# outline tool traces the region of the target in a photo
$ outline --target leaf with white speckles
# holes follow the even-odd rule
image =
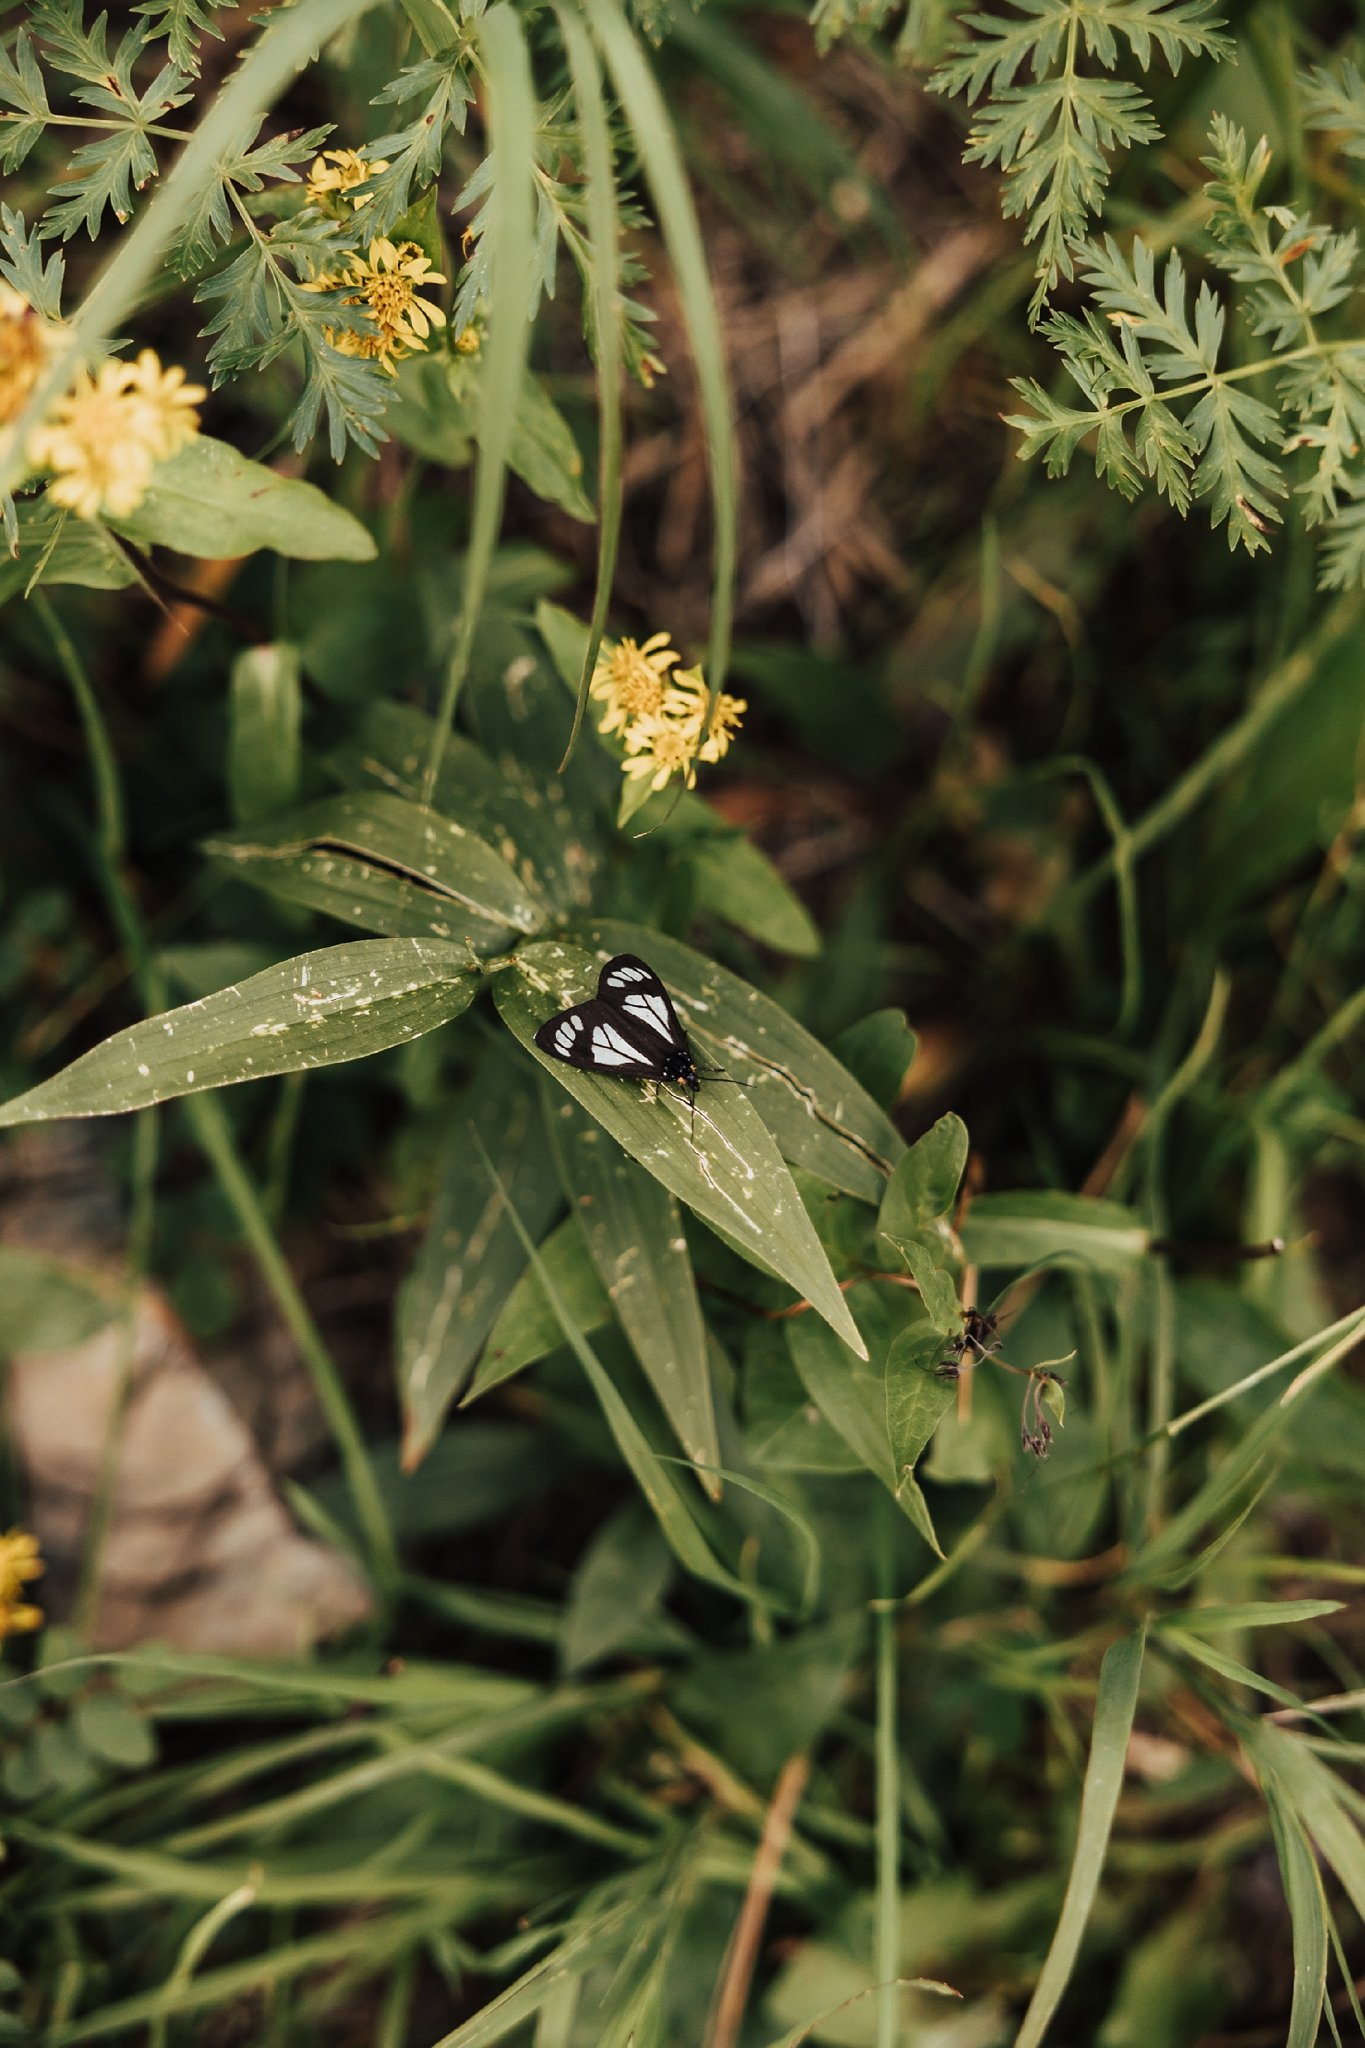
[[[368,791],[329,798],[270,822],[208,841],[205,848],[239,878],[284,899],[385,934],[456,941],[479,952],[502,951],[514,937],[534,933],[546,923],[546,910],[533,888],[490,845],[455,822],[387,791]]]
[[[406,1042],[454,1018],[469,1005],[480,983],[462,946],[412,939],[358,941],[297,956],[186,1006],[146,1020],[106,1040],[57,1075],[0,1108],[0,1126],[133,1110],[204,1089],[356,1059]]]
[[[713,1470],[722,1464],[702,1314],[680,1215],[674,1196],[640,1168],[572,1099],[547,1087],[545,1094],[550,1133],[564,1189],[619,1320],[688,1458]],[[719,1483],[708,1475],[703,1486],[718,1496]]]
[[[550,941],[522,947],[514,969],[496,978],[495,993],[501,1016],[528,1051],[649,1173],[742,1251],[782,1278],[812,1305],[849,1344],[861,1351],[861,1343],[825,1253],[774,1140],[743,1090],[704,1085],[694,1118],[685,1096],[665,1087],[654,1094],[639,1084],[588,1074],[546,1057],[534,1047],[534,1032],[552,1012],[593,994],[598,962],[577,948]]]
[[[675,940],[623,921],[606,920],[584,927],[578,936],[601,960],[625,951],[641,954],[668,985],[700,1058],[748,1084],[750,1097],[785,1158],[840,1189],[873,1203],[880,1202],[888,1175],[906,1147],[894,1125],[836,1058],[775,1002],[737,976]]]

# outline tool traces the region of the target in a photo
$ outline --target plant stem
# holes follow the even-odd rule
[[[877,1871],[874,1976],[876,1987],[876,2048],[895,2048],[899,2031],[900,1906],[899,1890],[900,1820],[899,1754],[897,1738],[897,1620],[894,1572],[895,1506],[888,1495],[878,1500],[878,1595],[874,1624],[876,1652],[876,1857]]]
[[[185,1102],[186,1115],[309,1370],[317,1396],[335,1440],[378,1582],[386,1590],[396,1580],[396,1548],[362,1435],[338,1371],[309,1312],[271,1227],[260,1197],[237,1152],[217,1098],[196,1095]],[[164,980],[151,957],[143,924],[124,876],[126,853],[125,816],[115,757],[103,716],[75,645],[43,593],[37,591],[31,601],[45,627],[77,701],[90,750],[98,816],[97,847],[100,878],[110,912],[133,966],[134,979],[149,1015],[165,1007]]]

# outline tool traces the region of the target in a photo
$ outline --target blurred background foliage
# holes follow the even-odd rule
[[[1362,1284],[1362,606],[1352,575],[1328,578],[1302,495],[1227,502],[1229,530],[1095,479],[1088,440],[1064,478],[1020,459],[1019,407],[1104,405],[1064,372],[1091,297],[1075,234],[1100,230],[1215,281],[1233,369],[1287,348],[1225,272],[1204,160],[1215,112],[1271,151],[1256,202],[1350,239],[1361,201],[1354,6],[1041,6],[988,13],[1079,37],[1078,77],[1105,77],[1104,21],[1192,24],[1184,62],[1124,51],[1161,133],[1129,104],[1084,220],[1026,245],[958,77],[931,68],[990,25],[962,8],[759,10],[709,2],[634,23],[689,180],[732,393],[738,479],[732,688],[750,709],[726,763],[617,827],[618,762],[589,728],[561,771],[598,575],[601,408],[571,236],[551,256],[524,382],[507,332],[349,385],[291,453],[301,345],[250,360],[206,402],[206,431],[328,496],[279,502],[271,537],[232,524],[193,547],[175,505],[114,541],[42,528],[0,576],[3,1083],[16,1099],[140,1018],[344,944],[335,974],[411,971],[361,945],[426,946],[423,1010],[362,1062],[275,1076],[108,1123],[44,1123],[91,1104],[47,1095],[5,1147],[0,1346],[12,1359],[6,1513],[45,1537],[44,1634],[11,1642],[0,1719],[8,1860],[0,1874],[0,2030],[10,2039],[743,2048],[983,2048],[1042,2039],[1153,2048],[1339,2040],[1360,2025],[1363,1392],[1352,1359]],[[122,1499],[105,1467],[83,1521],[34,1467],[39,1396],[84,1344],[106,1344],[108,1441],[141,1383],[146,1302],[228,1392],[296,1526],[349,1561],[359,1605],[329,1640],[274,1666],[100,1590]],[[628,250],[621,517],[608,627],[716,661],[714,424],[697,282],[649,152],[662,132],[616,77],[615,171]],[[720,1128],[792,1166],[811,1227],[746,1260],[694,1181],[640,1172],[655,1129],[633,1089],[537,1072],[521,1047],[587,958],[630,947],[651,959],[695,1023],[757,1015],[820,1113],[701,1092]],[[267,126],[399,158],[387,81],[441,57],[444,5],[365,10],[287,88]],[[488,321],[486,72],[469,106],[388,209],[449,277],[450,336]],[[407,831],[422,795],[505,857],[470,927],[442,940]],[[542,192],[578,223],[584,152],[567,93],[562,19],[526,7]],[[1046,1461],[1020,1448],[1020,1405],[1045,1391],[987,1358],[949,1381],[956,1308],[931,1316],[935,1278],[1002,1305],[1008,1366],[1061,1374]],[[117,324],[196,371],[206,309],[164,268]],[[254,34],[249,8],[148,7],[199,62],[205,105]],[[495,553],[471,541],[471,463],[495,464],[479,392],[510,364],[506,503]],[[31,224],[70,152],[58,125],[6,181]],[[1132,378],[1166,345],[1101,296],[1100,338],[1133,332]],[[453,663],[458,725],[432,791],[422,772]],[[1350,380],[1355,248],[1343,239],[1334,323]],[[281,968],[222,1057],[288,1014]],[[192,1616],[208,1569],[194,1552],[166,1599]],[[82,303],[95,260],[72,236],[65,302]],[[1323,437],[1283,457],[1295,493],[1322,459]],[[268,1547],[238,1589],[244,1610],[271,1591]],[[1338,510],[1352,507],[1349,391]]]

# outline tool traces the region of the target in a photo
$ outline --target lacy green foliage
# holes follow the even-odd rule
[[[975,109],[966,158],[999,170],[1005,178],[1003,205],[1007,218],[1026,217],[1025,239],[1036,246],[1038,285],[1031,311],[1037,318],[1057,281],[1074,276],[1080,247],[1106,198],[1111,154],[1159,139],[1161,133],[1146,95],[1131,81],[1111,75],[1126,56],[1146,72],[1159,54],[1174,72],[1188,56],[1224,57],[1231,47],[1208,0],[1019,0],[1011,13],[994,10],[965,14],[962,25],[969,30],[937,73],[933,84],[940,92],[963,95]]]
[[[1212,524],[1226,527],[1230,545],[1254,554],[1266,548],[1291,488],[1297,491],[1308,525],[1324,528],[1323,586],[1340,588],[1365,574],[1365,474],[1358,459],[1365,432],[1365,342],[1324,337],[1319,323],[1343,305],[1359,284],[1359,247],[1355,231],[1337,232],[1290,208],[1256,203],[1271,160],[1265,140],[1251,147],[1241,130],[1215,116],[1207,164],[1212,266],[1237,289],[1232,302],[1252,333],[1268,341],[1271,353],[1249,363],[1229,363],[1225,350],[1228,311],[1207,276],[1191,296],[1184,260],[1172,250],[1159,274],[1155,254],[1139,239],[1126,253],[1110,235],[1077,251],[1077,269],[1094,302],[1081,317],[1055,313],[1043,323],[1085,405],[1063,404],[1035,380],[1015,380],[1030,409],[1009,421],[1024,434],[1024,455],[1043,454],[1052,474],[1064,473],[1081,441],[1094,434],[1097,472],[1127,496],[1136,496],[1149,480],[1183,515],[1193,500],[1207,500]],[[1291,457],[1311,455],[1306,476]]]
[[[476,79],[473,36],[436,2],[415,12],[428,52],[374,92],[372,104],[411,116],[362,151],[378,167],[366,186],[335,206],[310,203],[300,191],[309,163],[331,135],[331,124],[270,133],[271,117],[253,118],[222,156],[171,246],[170,262],[214,311],[204,329],[214,383],[268,366],[288,352],[302,369],[300,390],[286,427],[301,450],[324,424],[332,452],[339,460],[349,442],[372,454],[386,435],[381,422],[394,385],[376,364],[337,345],[341,335],[371,331],[369,315],[328,284],[378,237],[413,232],[419,206],[434,226],[439,211],[473,208],[452,333],[487,308],[489,282],[484,240],[496,166],[487,158],[457,193],[440,191],[450,137],[463,133]],[[115,38],[103,13],[87,26],[83,0],[38,0],[9,47],[0,51],[0,166],[16,171],[50,129],[62,143],[88,125],[92,137],[62,151],[60,180],[20,252],[6,241],[7,275],[41,312],[53,308],[60,267],[42,283],[34,244],[125,223],[193,126],[199,108],[170,120],[197,100],[202,38],[220,35],[225,0],[148,0]],[[536,160],[538,253],[536,297],[553,291],[560,249],[568,252],[584,284],[584,319],[590,342],[592,253],[583,228],[583,144],[570,102],[561,95],[543,107]],[[649,380],[648,309],[624,297],[622,359],[633,376]],[[643,211],[627,199],[619,209],[624,230],[644,225]],[[645,273],[628,254],[621,263],[620,284],[628,287]]]

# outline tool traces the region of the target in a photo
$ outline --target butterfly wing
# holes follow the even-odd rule
[[[662,1041],[614,1001],[598,999],[575,1005],[553,1016],[535,1032],[535,1045],[548,1056],[585,1071],[638,1079],[661,1079]]]
[[[689,1040],[678,1018],[667,990],[657,974],[637,955],[623,954],[608,961],[601,971],[598,987],[598,1001],[620,1010],[647,1044],[655,1043],[656,1053],[668,1050],[690,1054]]]

